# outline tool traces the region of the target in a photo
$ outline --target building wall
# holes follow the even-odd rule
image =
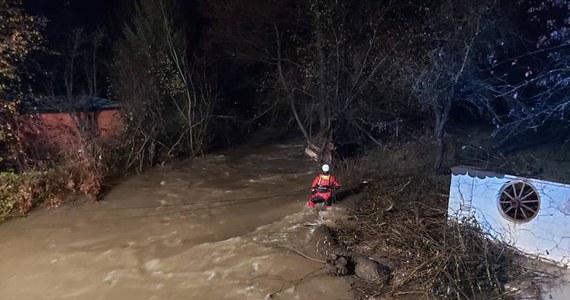
[[[97,136],[105,140],[120,134],[121,126],[120,114],[118,110],[108,110],[103,111],[90,113],[81,113],[79,117],[68,113],[45,113],[20,116],[19,122],[20,128],[24,135],[24,143],[30,147],[34,147],[39,148],[43,151],[50,149],[58,151],[68,149],[77,143],[79,135],[79,124],[85,124],[88,126],[83,130],[90,130]]]
[[[475,176],[468,174],[453,174],[451,181],[448,212],[449,218],[455,220],[463,220],[467,217],[474,217],[487,233],[494,238],[507,243],[530,255],[537,256],[564,265],[570,264],[570,185],[540,180],[507,175],[493,176]],[[540,199],[540,208],[536,217],[527,222],[515,222],[504,217],[499,208],[498,200],[504,185],[515,181],[522,181],[534,187],[538,192]]]
[[[98,112],[97,117],[97,122],[99,131],[99,135],[103,138],[107,138],[115,136],[119,134],[122,129],[122,125],[121,121],[120,112],[119,110],[106,110],[104,111]]]

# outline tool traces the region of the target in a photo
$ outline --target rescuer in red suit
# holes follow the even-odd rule
[[[312,195],[308,203],[308,207],[314,207],[318,203],[324,202],[328,209],[332,204],[332,193],[333,189],[337,190],[341,187],[339,183],[334,175],[330,174],[330,166],[327,164],[323,164],[322,169],[323,173],[318,175],[314,180],[312,184],[311,189]]]

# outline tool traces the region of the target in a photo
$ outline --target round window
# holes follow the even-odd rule
[[[538,213],[540,209],[540,198],[538,193],[534,187],[527,182],[516,180],[518,181],[512,181],[504,185],[500,193],[498,201],[500,211],[503,216],[511,221],[523,223],[532,220]]]

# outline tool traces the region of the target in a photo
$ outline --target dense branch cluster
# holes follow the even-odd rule
[[[373,141],[379,143],[386,137],[404,133],[407,126],[430,125],[441,149],[447,123],[462,118],[456,111],[470,111],[472,115],[486,119],[496,128],[495,136],[503,140],[552,123],[565,123],[568,107],[565,95],[568,79],[566,56],[568,33],[568,4],[564,1],[519,1],[515,6],[509,1],[430,1],[403,3],[396,1],[272,1],[269,9],[259,1],[254,1],[239,7],[239,1],[223,1],[231,7],[231,14],[212,1],[206,15],[211,18],[210,38],[219,48],[214,52],[236,69],[256,67],[264,71],[246,83],[262,87],[271,108],[291,115],[307,139],[323,136],[341,143]],[[383,131],[387,123],[399,125],[389,132]],[[285,101],[276,101],[272,94]],[[438,156],[436,166],[442,160]],[[528,30],[533,25],[537,30]]]
[[[7,0],[0,3],[0,171],[4,168],[13,168],[19,156],[18,141],[16,131],[16,123],[14,119],[18,103],[21,99],[21,92],[18,87],[22,75],[21,66],[31,52],[40,48],[42,40],[41,30],[46,21],[41,18],[30,16],[25,14],[20,7],[22,1],[18,0]]]
[[[113,90],[116,97],[122,101],[126,135],[129,137],[124,145],[126,154],[125,163],[127,168],[135,167],[140,170],[182,154],[199,155],[207,141],[205,136],[215,95],[215,85],[209,80],[214,75],[209,72],[205,61],[198,52],[191,52],[193,47],[186,36],[184,24],[176,15],[177,6],[174,1],[163,0],[159,1],[142,1],[136,8],[133,22],[125,26],[123,39],[116,44],[115,65],[113,69]]]

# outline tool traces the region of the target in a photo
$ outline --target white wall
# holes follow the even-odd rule
[[[486,231],[495,238],[506,242],[531,255],[537,255],[564,265],[570,264],[570,185],[499,174],[493,175],[473,170],[469,171],[463,168],[459,170],[454,169],[451,181],[449,204],[449,218],[459,220],[463,217],[474,216]],[[502,186],[513,180],[522,180],[531,184],[538,190],[541,201],[539,213],[535,218],[526,223],[516,223],[503,217],[498,207],[498,199]]]

